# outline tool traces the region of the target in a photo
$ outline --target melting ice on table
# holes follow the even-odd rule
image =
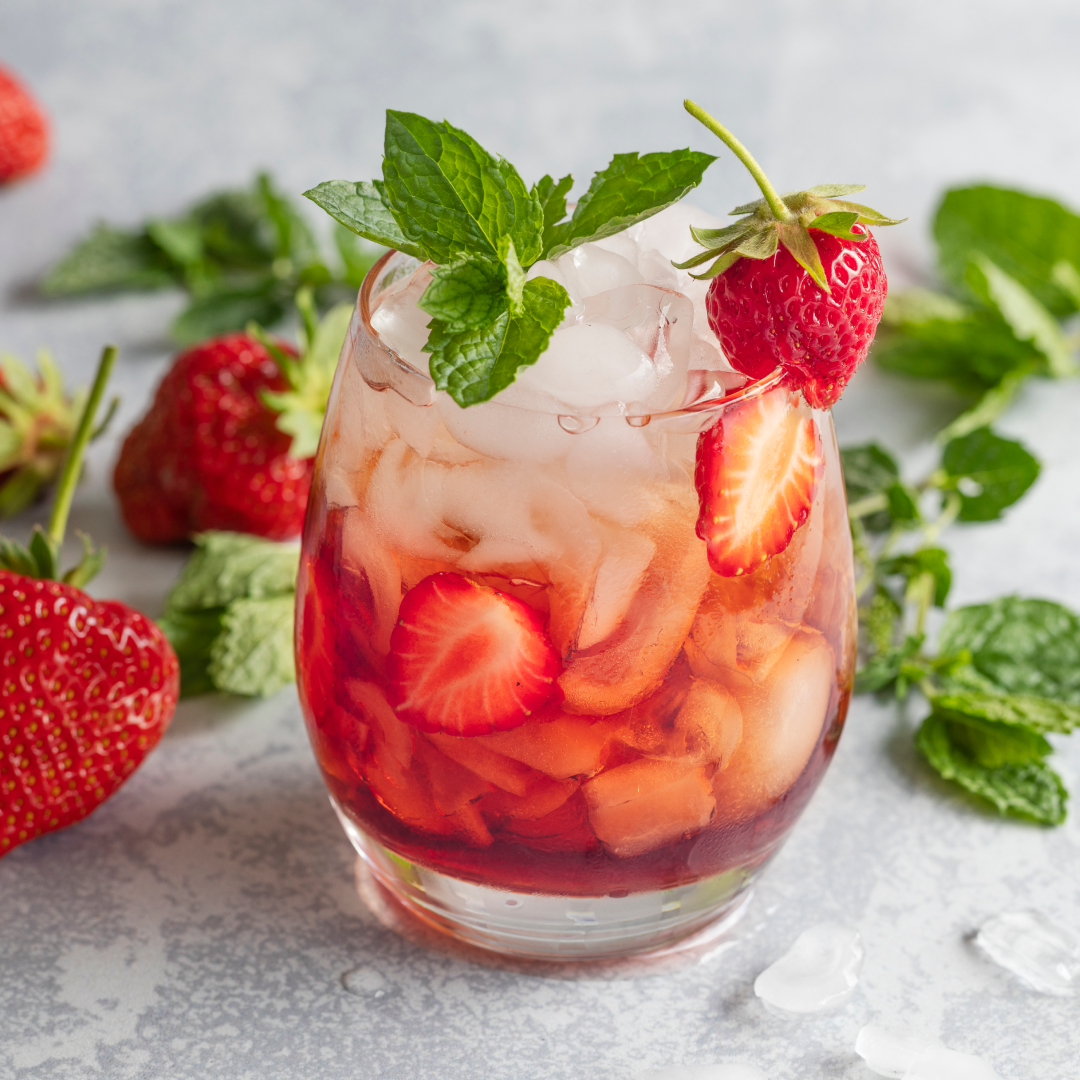
[[[831,923],[824,923],[803,931],[788,952],[760,974],[754,982],[754,992],[770,1011],[785,1015],[821,1012],[842,1005],[854,993],[865,955],[859,932],[853,928]]]
[[[1080,948],[1073,937],[1036,910],[1001,913],[984,923],[975,937],[975,942],[989,958],[1018,976],[1040,993],[1062,996],[1073,996],[1080,981]]]
[[[988,1061],[982,1058],[950,1050],[917,1036],[893,1034],[873,1025],[866,1025],[858,1033],[855,1048],[871,1070],[879,1075],[897,1080],[1002,1080]]]

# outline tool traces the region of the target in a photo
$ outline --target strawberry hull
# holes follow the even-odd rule
[[[728,398],[637,420],[606,414],[590,428],[553,415],[509,419],[544,434],[535,460],[518,447],[499,458],[468,428],[425,387],[418,372],[404,379],[366,321],[379,267],[366,287],[331,397],[305,528],[296,620],[298,683],[313,748],[348,833],[383,882],[408,905],[396,866],[495,896],[602,898],[599,904],[714,886],[716,919],[778,848],[821,780],[843,727],[853,676],[855,635],[852,552],[832,419],[772,380],[744,387]],[[791,415],[797,454],[729,455]],[[752,420],[731,424],[703,458],[698,441],[725,416]],[[751,502],[748,490],[775,484],[777,511]],[[462,931],[455,914],[438,923],[494,949],[505,947]]]

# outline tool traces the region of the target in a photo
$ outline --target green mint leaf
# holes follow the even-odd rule
[[[985,391],[974,406],[964,412],[938,433],[936,441],[942,444],[969,434],[979,428],[987,427],[1003,413],[1012,402],[1020,388],[1036,369],[1035,364],[1019,366],[1005,375],[997,385]]]
[[[970,653],[972,666],[986,679],[1006,693],[1038,696],[1080,706],[1080,616],[1063,606],[1050,601],[1011,596],[990,603],[963,607],[950,612],[939,634],[938,649],[941,654]]]
[[[182,345],[190,345],[244,327],[251,321],[270,327],[283,318],[287,309],[286,294],[274,279],[268,279],[250,286],[223,286],[212,292],[194,299],[174,321],[170,329],[173,339]]]
[[[942,465],[947,477],[942,487],[958,491],[961,501],[959,520],[964,521],[987,521],[999,518],[1003,510],[1020,499],[1037,478],[1040,471],[1039,462],[1018,442],[999,437],[988,428],[980,428],[963,437],[951,441],[944,447]]]
[[[919,680],[924,674],[923,665],[915,661],[909,664],[918,652],[923,642],[922,635],[910,635],[899,645],[889,647],[871,657],[865,666],[856,671],[854,693],[880,692],[893,688],[898,698],[906,697],[906,689],[901,685],[906,678],[905,672],[915,668],[914,677]]]
[[[299,562],[299,550],[295,545],[278,543],[245,534],[228,532],[206,532],[195,537],[196,548],[167,599],[167,611],[194,611],[222,607],[240,598],[260,599],[289,594],[294,591]]]
[[[918,496],[900,482],[898,466],[891,456],[875,442],[841,449],[841,458],[849,508],[868,531],[876,533],[888,531],[895,523],[913,523],[919,521]]]
[[[1059,777],[1045,763],[1009,764],[994,768],[988,768],[980,764],[952,739],[947,721],[933,712],[923,723],[916,736],[916,746],[935,770],[944,778],[955,782],[972,794],[992,804],[1001,814],[1045,824],[1059,825],[1065,820],[1068,795]]]
[[[573,186],[573,177],[569,173],[556,183],[550,175],[545,175],[534,187],[533,192],[543,211],[543,227],[545,234],[566,216],[567,208],[566,196]]]
[[[497,260],[499,236],[511,236],[523,265],[531,265],[540,255],[544,211],[510,163],[487,152],[467,134],[444,121],[439,124],[417,115],[388,110],[385,138],[384,176],[385,192],[390,209],[406,237],[436,263],[448,263],[463,255],[480,255]]]
[[[860,627],[874,653],[884,653],[895,646],[903,615],[903,607],[888,590],[878,584],[870,603],[860,614]]]
[[[276,190],[269,175],[261,172],[256,179],[256,187],[267,217],[276,232],[276,242],[275,257],[288,258],[295,268],[303,268],[320,260],[318,245],[307,223],[288,199]]]
[[[506,278],[506,290],[512,315],[520,315],[523,311],[523,297],[526,280],[526,273],[519,260],[512,238],[505,236],[500,238],[498,247]]]
[[[986,768],[992,769],[1007,765],[1038,763],[1052,753],[1053,748],[1043,735],[1022,723],[998,722],[979,714],[941,707],[937,698],[931,704],[935,714],[944,720],[951,742],[962,749],[973,761]],[[955,695],[952,700],[964,705],[966,695]]]
[[[932,703],[934,710],[949,719],[1010,726],[1041,734],[1049,732],[1066,734],[1080,727],[1080,705],[1066,703],[1034,695],[1006,694],[966,689],[958,691],[951,690],[934,697]],[[1047,742],[1043,757],[1051,751]]]
[[[936,547],[926,547],[912,553],[884,559],[878,565],[880,573],[886,576],[902,576],[909,584],[926,573],[933,577],[935,585],[933,602],[935,606],[944,607],[951,585],[952,576],[948,561],[948,553],[943,549]]]
[[[456,334],[469,330],[480,330],[493,324],[509,307],[505,269],[497,263],[483,257],[471,257],[432,268],[432,279],[417,305],[441,323],[443,332]]]
[[[197,268],[201,274],[205,256],[202,231],[197,224],[187,220],[172,221],[166,220],[154,220],[147,223],[146,232],[150,239],[176,264],[186,269]]]
[[[1015,279],[1055,316],[1063,317],[1080,308],[1080,302],[1055,280],[1052,267],[1063,261],[1080,268],[1080,217],[1056,201],[1017,191],[982,185],[948,191],[936,215],[933,231],[939,247],[940,268],[945,278],[957,286],[964,286],[968,260],[974,251],[984,254],[1006,273]]]
[[[293,640],[294,598],[291,594],[261,599],[237,599],[227,606],[222,617],[222,630],[211,646],[208,674],[219,690],[241,695],[269,697],[295,679]]]
[[[156,623],[171,643],[180,663],[180,692],[182,699],[212,692],[216,689],[209,673],[212,644],[221,633],[224,608],[213,608],[199,611],[168,610]]]
[[[1071,355],[1071,348],[1054,316],[1021,284],[1005,272],[986,256],[976,253],[969,262],[966,279],[973,292],[997,311],[1012,330],[1017,340],[1030,343],[1046,360],[1049,373],[1054,377],[1063,378],[1076,374],[1077,366]]]
[[[700,183],[705,170],[716,158],[710,155],[686,149],[640,156],[636,153],[616,155],[606,169],[596,173],[588,190],[579,200],[570,220],[544,229],[544,258],[553,259],[580,244],[616,234],[677,202]]]
[[[1077,308],[1080,308],[1080,272],[1074,264],[1065,260],[1058,260],[1051,269],[1051,280],[1070,298]]]
[[[572,303],[564,288],[552,280],[541,277],[526,282],[523,291],[521,315],[512,315],[508,309],[486,327],[455,332],[447,328],[438,320],[432,320],[428,342],[423,349],[431,354],[430,370],[437,389],[446,391],[463,407],[489,400],[513,381],[519,368],[533,364],[547,347],[551,335],[562,320],[564,311]]]
[[[359,289],[368,272],[386,252],[386,247],[362,240],[356,233],[335,221],[334,232],[334,242],[344,268],[344,282],[352,289]]]
[[[126,231],[103,224],[96,226],[87,238],[78,243],[47,275],[41,283],[42,292],[48,296],[65,296],[93,292],[129,290],[154,290],[178,284],[181,279],[180,268],[142,231]]]
[[[302,194],[324,210],[341,225],[355,234],[384,247],[396,249],[417,258],[424,258],[421,248],[407,239],[389,209],[376,185],[365,181],[357,182],[335,180],[322,183]]]

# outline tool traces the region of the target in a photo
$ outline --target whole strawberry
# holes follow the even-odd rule
[[[753,378],[762,378],[780,366],[786,372],[785,384],[801,391],[812,407],[829,409],[839,398],[857,367],[865,360],[883,309],[887,286],[878,248],[865,226],[897,224],[870,208],[840,198],[863,189],[852,185],[823,185],[783,196],[777,194],[749,152],[726,129],[692,102],[685,102],[687,110],[724,141],[744,163],[761,189],[765,198],[732,211],[743,219],[724,229],[691,231],[706,250],[679,266],[688,268],[714,261],[706,276],[714,278],[707,296],[708,320],[733,368]]]
[[[42,111],[30,94],[10,72],[0,66],[0,183],[5,183],[33,172],[43,164],[48,152],[48,124]]]
[[[113,478],[125,523],[138,538],[151,543],[175,542],[207,529],[244,532],[276,540],[290,539],[301,531],[309,491],[322,416],[351,308],[342,304],[316,325],[307,298],[299,297],[306,328],[303,355],[262,335],[237,333],[209,340],[179,355],[159,386],[150,410],[125,439]]]
[[[48,531],[37,529],[27,549],[0,537],[0,857],[27,840],[80,821],[117,790],[159,740],[173,714],[179,694],[179,665],[173,649],[154,623],[119,602],[94,600],[80,589],[101,565],[103,555],[87,546],[82,562],[57,581],[57,561],[73,491],[115,350],[107,349],[62,474]]]

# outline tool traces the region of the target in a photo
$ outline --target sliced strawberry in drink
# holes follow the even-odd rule
[[[700,507],[696,534],[706,542],[710,566],[716,573],[729,578],[750,573],[787,547],[797,529],[807,520],[824,463],[821,439],[814,418],[796,404],[797,398],[782,387],[737,404],[724,413],[713,426],[699,436],[695,474]]]
[[[560,662],[546,633],[541,616],[524,602],[454,573],[442,572],[427,577],[406,594],[401,604],[398,622],[391,635],[387,667],[391,702],[398,718],[426,732],[470,736],[517,727],[552,696]]]

